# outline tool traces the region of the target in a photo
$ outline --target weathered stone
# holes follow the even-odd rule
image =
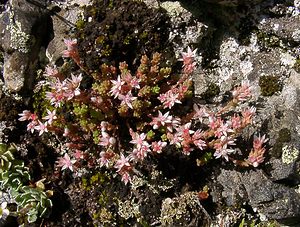
[[[241,206],[243,202],[248,202],[254,210],[256,210],[270,220],[274,219],[285,224],[295,224],[299,222],[300,218],[300,195],[292,188],[290,188],[281,184],[275,183],[260,170],[250,171],[242,174],[241,172],[226,170],[222,170],[220,175],[218,176],[217,181],[223,186],[222,195],[225,199],[226,204],[229,206]]]
[[[225,198],[225,201],[228,206],[234,206],[240,204],[241,204],[247,200],[244,199],[247,199],[247,195],[245,190],[242,186],[241,182],[242,174],[236,171],[224,170],[222,170],[220,175],[218,176],[217,181],[219,183],[223,186],[222,195],[223,198]]]
[[[169,41],[173,44],[176,57],[172,56],[168,59],[172,59],[176,60],[182,58],[181,53],[186,51],[188,47],[192,48],[196,48],[194,46],[201,42],[202,39],[208,35],[208,26],[197,19],[192,15],[192,13],[183,8],[179,1],[172,2],[170,1],[165,1],[160,6],[166,10],[170,18],[171,24],[171,30],[169,36]],[[199,73],[194,73],[195,93],[196,96],[200,96],[205,90],[202,86],[206,84],[205,83],[203,76],[199,75]],[[198,54],[195,60],[198,65],[201,65],[202,59],[201,54]]]
[[[287,164],[282,162],[282,160],[278,159],[274,159],[270,161],[271,167],[272,165],[272,170],[270,171],[271,175],[271,179],[274,181],[288,182],[293,184],[296,185],[300,183],[300,177],[296,167],[297,167],[296,163],[294,162],[289,163]]]
[[[236,6],[242,4],[250,4],[248,3],[252,4],[254,3],[256,4],[261,2],[265,0],[201,0],[204,2],[212,4],[217,4],[227,6]],[[193,3],[195,1],[186,1],[189,2]]]
[[[260,27],[261,32],[263,32],[269,35],[273,34],[274,35],[275,35],[281,39],[288,41],[292,41],[296,43],[300,43],[300,31],[299,27],[300,19],[299,17],[290,17],[286,18],[272,18],[264,20],[259,27]]]
[[[32,4],[25,0],[10,0],[6,11],[3,12],[0,16],[0,46],[4,51],[4,67],[3,76],[7,87],[12,91],[17,92],[22,89],[27,90],[32,88],[35,75],[35,69],[40,51],[42,45],[46,45],[49,38],[49,34],[51,33],[51,27],[49,27],[49,15],[42,7]]]
[[[25,77],[24,76],[28,66],[28,55],[24,53],[17,52],[13,52],[12,54],[6,56],[5,59],[3,68],[4,68],[3,72],[3,76],[5,80],[7,88],[12,91],[20,91],[23,86],[25,81]]]
[[[250,204],[269,219],[274,219],[282,223],[287,224],[294,224],[299,223],[300,217],[300,195],[293,189],[280,184],[273,183],[260,169],[256,171],[251,171],[248,173],[243,175],[242,182],[247,192]]]
[[[181,52],[186,50],[189,45],[192,49],[194,44],[198,44],[207,34],[208,26],[202,23],[194,17],[191,13],[181,6],[181,3],[177,1],[175,2],[165,1],[160,6],[165,9],[170,17],[171,25],[171,31],[169,37],[170,42],[174,45],[174,49],[177,59],[181,58]],[[198,56],[195,60],[199,63],[201,63],[201,56]]]
[[[52,17],[53,21],[53,28],[54,36],[47,47],[46,51],[46,55],[48,58],[50,62],[54,63],[59,59],[61,58],[62,53],[66,48],[65,44],[64,43],[64,39],[70,38],[68,36],[69,33],[70,35],[70,30],[74,29],[79,14],[82,10],[80,8],[76,7],[72,7],[68,9],[61,9],[61,10],[57,15],[59,16],[54,16]]]

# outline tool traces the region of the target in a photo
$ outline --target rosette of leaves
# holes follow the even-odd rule
[[[34,188],[27,186],[22,186],[19,191],[15,197],[15,200],[17,204],[17,212],[20,213],[24,213],[27,218],[28,223],[32,223],[36,221],[39,217],[44,217],[50,214],[51,209],[52,205],[52,201],[49,199],[47,194],[42,189],[38,187]]]
[[[32,223],[36,221],[40,217],[46,216],[50,213],[52,205],[52,201],[48,197],[47,193],[44,191],[44,187],[41,181],[36,183],[37,187],[23,186],[31,179],[28,167],[25,166],[24,161],[15,159],[13,154],[16,150],[15,144],[9,145],[0,143],[0,185],[1,189],[9,190],[11,196],[15,201],[17,205],[17,212],[18,216],[25,216],[28,223]]]
[[[27,167],[25,167],[24,162],[20,160],[16,160],[13,155],[13,154],[16,150],[16,149],[15,145],[8,145],[1,143],[0,146],[0,161],[1,165],[0,174],[0,184],[2,189],[13,189],[17,191],[22,185],[23,183],[28,181],[30,178]]]

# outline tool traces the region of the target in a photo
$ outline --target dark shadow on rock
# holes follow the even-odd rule
[[[18,227],[19,225],[17,221],[17,218],[12,216],[8,216],[5,220],[0,220],[0,227]]]
[[[31,96],[36,77],[36,71],[39,67],[42,61],[40,56],[45,55],[45,50],[53,34],[52,23],[49,10],[32,3],[28,0],[13,0],[6,4],[10,4],[11,9],[1,13],[1,17],[0,26],[3,31],[1,34],[0,48],[4,56],[3,77],[8,89],[14,92],[19,92],[22,96],[27,97]],[[37,1],[42,3],[44,1]]]
[[[51,196],[51,200],[53,203],[53,208],[51,214],[49,218],[49,221],[53,221],[56,223],[57,223],[61,222],[62,218],[62,215],[70,209],[71,205],[69,198],[63,191],[61,188],[56,188],[54,191],[52,198]]]
[[[263,18],[274,17],[279,16],[271,12],[271,8],[275,6],[275,4],[280,4],[288,6],[293,4],[293,0],[282,0],[278,1],[260,0],[253,1],[243,0],[231,0],[227,1],[215,0],[180,0],[181,5],[194,15],[193,16],[203,23],[208,25],[211,29],[212,33],[203,38],[197,46],[203,57],[203,67],[212,67],[209,62],[213,59],[218,59],[220,46],[225,37],[231,37],[236,38],[241,44],[245,44],[249,43],[250,35],[252,32],[257,31],[258,22]]]

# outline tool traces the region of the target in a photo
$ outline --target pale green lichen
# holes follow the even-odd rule
[[[163,173],[162,172],[155,169],[157,167],[153,167],[153,169],[150,174],[150,178],[148,179],[142,176],[135,176],[132,178],[131,185],[131,189],[135,191],[144,186],[146,186],[151,192],[155,194],[159,194],[162,192],[166,192],[173,188],[175,184],[175,179],[168,179],[165,177],[163,177]]]
[[[134,192],[135,191],[139,188],[143,186],[148,182],[141,177],[139,177],[135,175],[136,176],[133,176],[131,183],[131,188]]]
[[[166,2],[162,2],[160,6],[166,10],[170,16],[177,16],[186,12],[188,12],[181,6],[180,2],[172,2],[168,1]]]
[[[118,214],[123,218],[126,220],[130,218],[137,218],[138,223],[141,216],[140,210],[139,209],[139,205],[133,201],[131,201],[127,200],[123,202],[119,200],[118,201]]]
[[[199,201],[199,199],[196,192],[187,192],[179,196],[171,199],[172,198],[167,198],[163,200],[162,205],[160,219],[162,226],[170,226],[174,225],[175,221],[180,219],[184,216],[188,215],[191,210],[193,214],[198,212],[197,211],[201,205]]]
[[[282,148],[282,162],[286,164],[288,164],[292,163],[297,160],[297,159],[299,156],[299,150],[292,146],[289,146],[287,145]]]
[[[93,218],[95,226],[99,224],[100,223],[105,226],[106,225],[110,224],[112,225],[113,218],[113,214],[108,209],[104,207],[105,208],[101,208],[98,212],[93,214]]]
[[[29,44],[30,39],[30,35],[25,33],[22,29],[22,26],[20,22],[16,20],[15,20],[13,11],[11,11],[9,15],[10,21],[8,27],[7,25],[7,29],[10,33],[10,43],[10,47],[23,53],[28,53],[30,45]]]

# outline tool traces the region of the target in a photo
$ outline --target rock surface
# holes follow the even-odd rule
[[[239,172],[227,170],[222,170],[222,171],[217,180],[222,186],[222,195],[225,199],[226,204],[229,206],[240,206],[247,201],[256,212],[270,220],[274,219],[284,224],[291,225],[299,224],[298,223],[300,216],[300,196],[293,188],[287,187],[281,184],[275,183],[268,177],[264,174],[262,170],[252,171],[252,170],[243,174]]]
[[[219,46],[215,46],[217,54],[206,63],[206,53],[201,51],[206,49],[201,47],[200,52],[204,57],[201,70],[195,74],[194,82],[196,94],[200,97],[205,93],[208,84],[217,84],[220,89],[220,94],[213,97],[214,102],[221,101],[235,85],[246,79],[251,82],[253,94],[252,101],[258,109],[254,127],[248,128],[241,136],[246,139],[251,137],[256,131],[268,135],[270,148],[267,156],[266,169],[252,170],[245,173],[234,170],[222,170],[216,182],[223,186],[221,190],[217,187],[214,188],[212,194],[216,203],[222,203],[220,197],[224,199],[227,206],[237,207],[249,204],[251,208],[259,213],[262,220],[276,220],[283,224],[292,225],[298,225],[300,219],[299,194],[296,190],[299,184],[299,127],[300,114],[299,81],[300,76],[297,64],[299,60],[299,1],[283,1],[279,4],[275,4],[268,1],[263,1],[255,7],[250,7],[247,15],[238,13],[232,8],[232,15],[224,13],[221,17],[225,17],[227,21],[232,21],[234,16],[237,20],[235,24],[217,27],[214,23],[208,23],[209,19],[200,17],[205,14],[198,8],[197,19],[200,23],[204,21],[208,25],[206,31],[219,31]],[[204,41],[212,37],[216,38],[217,32],[205,32],[201,38],[199,46],[208,44]],[[275,84],[270,83],[274,78],[278,79]],[[205,1],[212,3],[221,3],[218,1]],[[247,5],[246,0],[242,3]]]
[[[3,75],[7,88],[12,91],[18,92],[22,89],[27,90],[27,91],[33,88],[35,76],[35,72],[41,47],[47,45],[47,40],[50,33],[51,35],[51,27],[49,27],[49,15],[44,9],[25,0],[10,0],[5,10],[0,15],[0,46],[4,53],[4,58]]]
[[[199,3],[203,8],[192,7],[200,5],[194,1],[166,1],[144,0],[149,7],[163,7],[170,18],[172,28],[169,37],[169,41],[174,47],[174,51],[177,59],[181,57],[180,53],[188,47],[197,48],[199,56],[196,60],[198,67],[194,75],[195,94],[202,102],[201,97],[208,91],[211,84],[219,88],[219,93],[211,97],[210,101],[221,103],[227,97],[233,87],[245,80],[249,80],[252,87],[253,95],[251,102],[257,109],[257,114],[254,126],[247,128],[241,137],[246,140],[252,137],[255,133],[267,134],[269,147],[264,167],[253,170],[240,171],[231,166],[219,169],[212,173],[217,178],[212,181],[211,194],[214,203],[231,208],[237,207],[250,206],[251,212],[257,212],[263,220],[276,220],[283,224],[290,225],[300,225],[300,195],[299,191],[300,179],[299,169],[300,133],[300,32],[299,28],[300,20],[300,0],[293,1],[285,0],[279,2],[262,0],[252,1],[234,1],[206,0]],[[65,48],[63,40],[68,32],[73,29],[80,11],[74,4],[85,4],[85,1],[70,1],[67,8],[62,2],[59,6],[61,10],[57,16],[52,15],[51,21],[48,11],[32,4],[25,0],[10,0],[10,6],[6,5],[6,9],[0,4],[0,48],[3,53],[3,65],[1,65],[5,86],[12,92],[29,91],[33,88],[40,53],[47,49],[47,55],[50,62],[55,63],[60,57],[62,52]],[[7,127],[3,120],[1,128]],[[5,133],[0,130],[1,137]],[[229,226],[233,223],[228,221]],[[52,34],[53,38],[49,44]],[[202,210],[199,205],[198,210]]]
[[[70,7],[62,7],[60,11],[55,15],[52,17],[53,23],[53,28],[54,36],[53,38],[48,45],[46,51],[46,55],[48,58],[49,62],[54,63],[61,58],[61,55],[63,51],[66,47],[65,46],[64,39],[68,38],[68,34],[75,29],[76,24],[75,26],[77,20],[78,20],[80,13],[82,13],[82,9],[76,6],[72,5],[68,6]]]

